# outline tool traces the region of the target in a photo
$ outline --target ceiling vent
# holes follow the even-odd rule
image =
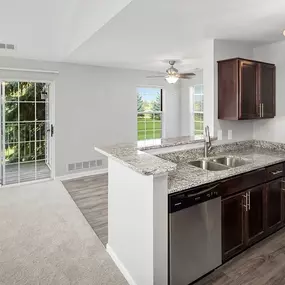
[[[10,44],[0,43],[0,50],[15,50],[15,45],[14,44]]]

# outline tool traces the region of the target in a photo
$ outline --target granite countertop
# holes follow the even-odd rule
[[[151,140],[146,141],[144,146],[143,144],[139,145],[137,143],[129,144],[119,144],[111,146],[95,147],[93,148],[98,152],[112,158],[135,171],[144,175],[156,175],[170,172],[176,170],[176,163],[170,162],[153,155],[142,152],[145,150],[176,146],[199,143],[205,140],[192,136],[183,136],[181,137],[171,138],[167,139]],[[213,141],[217,138],[212,138]]]
[[[113,159],[134,170],[135,171],[144,175],[156,175],[170,172],[176,170],[176,163],[170,162],[150,154],[148,154],[142,151],[138,150],[136,146],[128,144],[129,145],[119,145],[107,147],[99,147],[101,148],[95,147],[94,149],[102,154],[112,158]]]
[[[279,163],[285,161],[285,152],[282,150],[270,149],[266,148],[255,147],[251,148],[242,148],[241,150],[231,151],[225,151],[213,156],[208,158],[211,159],[217,157],[221,157],[227,155],[231,155],[240,157],[249,161],[249,163],[242,166],[231,168],[226,170],[218,171],[212,171],[204,170],[200,168],[190,165],[189,161],[194,159],[185,160],[177,164],[177,168],[176,172],[169,175],[168,186],[169,194],[176,193],[187,189],[234,176],[240,174],[248,172],[271,165]],[[196,156],[195,160],[198,158]]]
[[[219,157],[229,155],[234,155],[250,161],[250,163],[241,166],[219,171],[209,171],[190,165],[189,161],[203,158],[203,148],[196,148],[178,151],[169,152],[156,155],[146,153],[138,148],[136,143],[132,144],[121,144],[113,146],[99,147],[95,147],[95,150],[117,161],[139,173],[146,175],[155,175],[168,174],[168,190],[169,194],[176,193],[184,190],[244,173],[285,161],[285,144],[254,140],[245,141],[218,145],[213,147],[210,153],[210,158]],[[180,145],[186,143],[187,139],[183,137],[184,139],[179,138],[166,140],[168,146]],[[191,143],[195,143],[192,139]]]
[[[181,137],[158,139],[142,141],[141,143],[139,140],[137,147],[141,150],[146,150],[162,148],[169,147],[184,145],[189,144],[193,144],[197,143],[204,142],[204,138],[201,136],[181,136]],[[211,137],[211,141],[213,141],[217,139],[216,137]]]

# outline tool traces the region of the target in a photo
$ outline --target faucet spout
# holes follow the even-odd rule
[[[208,153],[212,148],[210,134],[209,126],[206,126],[205,129],[205,133],[204,148],[204,156],[207,157],[208,157]]]

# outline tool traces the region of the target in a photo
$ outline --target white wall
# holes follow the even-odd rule
[[[190,99],[190,87],[195,85],[202,84],[203,84],[203,71],[201,70],[199,71],[195,71],[196,76],[189,80],[181,80],[180,83],[180,92],[181,100],[180,104],[181,116],[181,135],[184,136],[193,135],[193,129],[191,128],[192,122],[191,112]]]
[[[168,178],[167,174],[158,176],[150,176],[142,175],[114,160],[109,158],[108,168],[109,172],[108,177],[108,239],[107,250],[110,254],[126,278],[130,285],[162,285],[167,284],[168,276],[168,189]]]
[[[110,145],[118,143],[136,142],[137,132],[136,114],[137,110],[136,87],[153,85],[163,87],[165,91],[164,106],[165,111],[164,122],[166,137],[180,136],[180,98],[179,87],[175,85],[170,85],[162,79],[156,80],[147,80],[146,77],[150,72],[70,64],[43,62],[2,57],[0,66],[17,68],[59,70],[59,74],[55,79],[56,88],[55,101],[56,106],[55,113],[56,176],[61,176],[67,174],[67,164],[71,163],[103,158],[103,169],[107,166],[107,159],[93,150],[94,145]],[[50,75],[29,73],[23,75],[28,79],[50,79]],[[1,72],[0,77],[12,77],[9,73]]]
[[[262,46],[254,49],[254,58],[257,60],[273,63],[276,65],[276,116],[274,119],[260,120],[256,120],[254,123],[254,137],[257,139],[285,143],[285,103],[285,95],[284,97],[285,89],[285,56],[284,58],[285,50],[285,41],[276,43]]]
[[[214,91],[215,97],[214,114],[214,126],[216,135],[218,130],[222,130],[223,134],[223,138],[226,139],[228,135],[228,130],[232,130],[232,134],[233,140],[238,139],[244,140],[253,138],[253,121],[236,121],[218,120],[218,74],[217,61],[230,58],[239,57],[251,59],[253,58],[253,46],[248,44],[245,42],[230,41],[222,40],[214,40],[214,57],[215,67],[214,71],[215,87]]]

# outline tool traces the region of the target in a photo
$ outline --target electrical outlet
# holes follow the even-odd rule
[[[223,139],[222,130],[218,130],[217,135],[218,140],[222,140]]]

